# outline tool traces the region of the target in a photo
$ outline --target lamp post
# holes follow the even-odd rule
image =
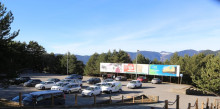
[[[137,50],[136,57],[136,80],[137,78],[137,58],[139,50]]]
[[[67,53],[67,76],[68,74],[68,51]]]

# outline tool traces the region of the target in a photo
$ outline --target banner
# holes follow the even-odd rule
[[[100,72],[104,72],[121,73],[138,74],[149,75],[153,75],[168,76],[172,76],[179,77],[180,75],[180,66],[178,65],[157,65],[141,64],[136,64],[138,65],[131,63],[100,63]],[[136,68],[137,66],[137,70]]]
[[[110,72],[121,73],[122,71],[122,64],[120,63],[100,63],[100,72]]]
[[[179,77],[179,73],[180,67],[179,65],[149,65],[149,75],[153,75],[168,76],[175,76]]]

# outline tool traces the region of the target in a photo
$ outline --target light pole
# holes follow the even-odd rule
[[[67,53],[67,76],[68,74],[68,51]]]
[[[139,50],[137,50],[136,57],[136,80],[137,78],[137,58]]]

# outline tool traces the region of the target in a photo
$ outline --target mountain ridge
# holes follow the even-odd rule
[[[167,59],[169,60],[171,56],[175,53],[177,52],[169,52],[163,51],[159,52],[151,51],[139,51],[138,54],[142,54],[145,58],[149,58],[151,60],[155,59],[155,58],[160,61],[165,61]],[[213,54],[216,55],[219,51],[220,53],[220,50],[215,51],[209,50],[201,50],[199,51],[191,49],[186,49],[188,50],[177,51],[178,55],[181,56],[187,55],[192,56],[199,53],[204,53],[205,55],[209,54]],[[79,60],[83,62],[85,64],[87,63],[91,55],[74,55],[78,58],[76,59]],[[131,58],[131,60],[134,60],[136,57],[137,52],[134,52],[124,51],[128,53],[128,54]]]

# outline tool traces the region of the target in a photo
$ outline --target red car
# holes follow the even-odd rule
[[[143,76],[140,76],[136,79],[142,82],[148,82],[147,78]]]

